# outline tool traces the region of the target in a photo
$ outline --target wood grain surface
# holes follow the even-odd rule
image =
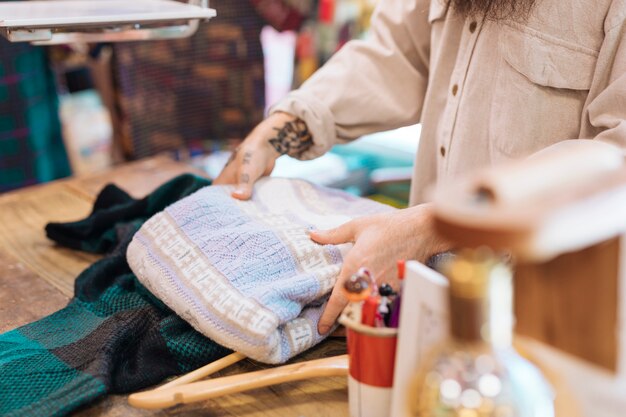
[[[84,176],[67,181],[67,185],[73,188],[76,192],[84,195],[89,198],[95,198],[104,185],[111,183],[115,184],[122,188],[135,198],[141,198],[148,194],[157,187],[169,180],[183,173],[192,173],[201,176],[205,176],[206,174],[192,167],[172,160],[164,155],[132,163],[118,166],[113,170],[98,174]]]
[[[49,283],[39,277],[24,265],[11,256],[0,251],[0,334],[7,331],[31,322],[48,315],[64,307],[70,298],[63,294]]]
[[[619,257],[620,239],[616,238],[583,250],[562,255],[546,263],[538,264],[521,264],[516,269],[515,287],[516,301],[516,332],[528,336],[612,371],[617,371],[619,349],[618,331],[620,324],[618,318]]]
[[[74,278],[86,267],[96,260],[97,256],[59,247],[47,240],[43,227],[50,221],[72,221],[85,217],[90,211],[96,195],[105,184],[113,182],[137,198],[145,195],[166,181],[182,173],[198,171],[164,157],[157,157],[118,167],[110,171],[79,178],[72,178],[0,195],[0,333],[43,317],[63,307],[72,295]],[[330,377],[290,383],[223,397],[202,403],[180,406],[158,411],[139,410],[128,405],[126,395],[109,395],[74,414],[81,417],[102,416],[138,417],[143,416],[177,416],[332,417],[348,416],[347,393],[347,380],[342,377]],[[291,361],[292,362],[345,354],[346,348],[344,339],[330,339]],[[262,369],[266,366],[247,359],[219,372],[216,376],[232,375]]]
[[[67,296],[72,296],[74,277],[100,257],[96,255],[74,251],[57,246],[46,238],[44,228],[48,222],[65,222],[78,220],[87,216],[99,191],[108,183],[115,183],[138,199],[144,196],[169,179],[186,172],[197,172],[192,168],[165,157],[158,157],[121,166],[110,171],[78,178],[72,178],[0,195],[0,249],[11,255]]]
[[[77,274],[96,260],[98,256],[59,247],[46,238],[44,228],[49,221],[64,222],[76,220],[87,216],[91,208],[91,201],[75,193],[65,184],[60,183],[0,196],[0,248],[12,256],[66,296],[71,296],[73,292],[73,281]]]

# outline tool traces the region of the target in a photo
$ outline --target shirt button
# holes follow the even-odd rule
[[[440,149],[440,153],[442,157],[445,157],[446,151],[444,146],[441,146]]]
[[[476,21],[472,21],[469,26],[469,31],[472,33],[474,33],[477,27],[477,23]]]
[[[451,91],[453,96],[457,96],[456,95],[458,91],[458,84],[454,84]]]

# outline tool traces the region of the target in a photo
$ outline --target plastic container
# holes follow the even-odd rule
[[[376,328],[364,325],[356,321],[349,308],[340,318],[340,323],[346,327],[349,359],[348,391],[349,397],[349,409],[351,417],[379,417],[388,416],[390,411],[398,328]]]

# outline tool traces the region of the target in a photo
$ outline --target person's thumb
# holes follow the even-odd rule
[[[321,244],[341,244],[349,242],[354,242],[355,234],[355,225],[354,221],[350,221],[336,228],[324,231],[313,230],[309,232],[309,235],[314,242]]]
[[[248,200],[252,195],[253,183],[259,178],[250,179],[249,174],[240,174],[238,182],[232,193],[232,197],[242,200]]]
[[[237,183],[232,193],[232,197],[242,200],[248,200],[252,195],[254,183],[263,175],[264,167],[259,165],[260,161],[252,160],[248,153],[243,155],[243,160],[237,175]]]

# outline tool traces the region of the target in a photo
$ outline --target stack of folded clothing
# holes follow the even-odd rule
[[[66,247],[109,254],[80,274],[75,283],[75,296],[66,308],[39,321],[0,335],[0,416],[61,416],[107,393],[127,393],[153,385],[172,375],[187,372],[226,355],[232,348],[265,363],[282,363],[323,339],[316,329],[326,299],[341,268],[342,257],[349,246],[317,245],[308,238],[307,230],[335,227],[355,217],[394,210],[387,206],[298,180],[264,179],[257,185],[252,200],[243,202],[230,198],[230,186],[210,186],[207,180],[190,175],[183,175],[162,186],[146,198],[137,201],[115,186],[107,186],[98,197],[93,211],[87,219],[73,223],[47,225],[47,236]]]
[[[240,201],[230,197],[231,186],[207,187],[169,207],[149,220],[134,237],[128,249],[128,262],[140,281],[155,295],[203,334],[223,345],[266,363],[281,363],[319,342],[323,337],[317,331],[317,324],[328,296],[341,269],[343,254],[352,244],[322,246],[312,242],[307,233],[308,229],[325,229],[335,227],[357,217],[391,211],[391,207],[339,191],[317,186],[301,180],[266,178],[256,184],[252,200]]]
[[[80,274],[76,279],[74,297],[65,308],[43,319],[0,335],[0,416],[25,417],[62,416],[108,393],[128,393],[156,384],[170,376],[188,372],[229,353],[227,349],[201,335],[142,286],[129,268],[124,254],[133,235],[145,220],[168,205],[210,184],[206,179],[185,175],[170,181],[142,200],[135,200],[117,187],[109,185],[100,194],[89,217],[78,222],[63,224],[49,224],[46,229],[49,238],[64,246],[107,255]]]

